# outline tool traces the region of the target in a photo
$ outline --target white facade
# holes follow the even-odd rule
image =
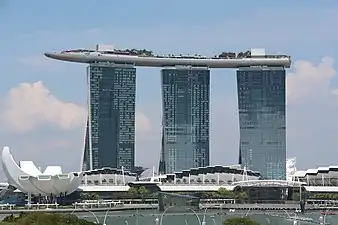
[[[286,160],[286,179],[289,181],[293,180],[293,178],[295,174],[297,171],[296,164],[297,160],[294,156],[294,158],[290,158]]]
[[[3,170],[6,176],[9,185],[13,186],[18,189],[22,192],[38,196],[55,196],[66,195],[71,193],[75,191],[79,186],[81,182],[83,175],[82,173],[62,173],[62,170],[60,166],[48,166],[43,173],[36,167],[32,161],[20,161],[18,166],[11,154],[9,147],[4,147],[2,151],[1,159]]]
[[[327,167],[319,167],[316,169],[310,169],[303,171],[297,171],[293,176],[293,180],[306,182],[308,186],[334,186],[338,187],[338,166],[329,166]]]

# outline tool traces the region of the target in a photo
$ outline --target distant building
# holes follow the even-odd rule
[[[118,168],[124,167],[125,169],[130,171],[134,168],[135,158],[135,106],[136,84],[136,69],[131,65],[117,65],[102,63],[89,64],[87,69],[88,83],[88,111],[90,112],[88,116],[85,143],[83,162],[83,170],[91,170],[105,167]]]
[[[286,76],[284,67],[249,67],[247,68],[240,68],[237,72],[237,85],[240,129],[239,163],[248,169],[261,172],[262,176],[266,179],[274,179],[279,180],[286,179],[286,109],[285,82]]]
[[[161,157],[159,169],[162,174],[167,173],[172,173],[191,168],[204,167],[209,165],[209,114],[210,110],[209,106],[210,102],[210,71],[206,68],[183,68],[164,69],[161,71],[162,85],[162,108],[163,112],[162,127],[162,142]]]

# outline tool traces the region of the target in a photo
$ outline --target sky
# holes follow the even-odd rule
[[[337,151],[338,143],[338,93],[337,64],[334,60],[338,58],[337,44],[338,36],[338,1],[321,1],[310,0],[304,1],[272,1],[264,0],[256,1],[242,0],[234,1],[214,0],[210,1],[174,0],[167,2],[156,0],[130,1],[84,1],[76,0],[40,1],[0,0],[0,66],[2,79],[0,83],[0,146],[9,146],[16,161],[23,160],[32,160],[43,168],[48,165],[61,165],[64,171],[76,171],[80,169],[84,140],[86,112],[86,65],[52,60],[44,57],[43,52],[82,48],[94,48],[96,44],[108,45],[117,48],[145,48],[160,54],[171,53],[214,55],[223,51],[245,51],[251,48],[265,48],[267,53],[284,53],[292,56],[292,66],[287,72],[287,157],[297,157],[297,169],[315,168],[321,166],[338,165]],[[214,69],[211,78],[211,164],[226,165],[237,163],[239,135],[235,69]],[[148,167],[157,166],[159,161],[161,129],[161,101],[160,68],[137,68],[136,135],[136,164]]]

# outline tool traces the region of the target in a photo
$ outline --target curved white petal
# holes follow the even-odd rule
[[[20,176],[19,178],[19,182],[22,187],[24,187],[25,191],[26,192],[27,192],[34,195],[41,195],[39,194],[46,196],[44,195],[48,195],[47,194],[38,189],[32,182],[32,178],[35,178],[31,176],[26,175],[28,176]]]
[[[20,167],[22,171],[23,171],[31,176],[37,176],[42,174],[41,172],[35,165],[32,161],[20,161],[19,164]]]
[[[60,166],[47,166],[47,167],[43,173],[43,174],[48,175],[57,175],[62,174],[62,170]]]
[[[83,178],[83,173],[72,173],[70,174],[71,180],[68,187],[67,193],[69,194],[77,190],[77,189],[80,185]]]
[[[8,180],[8,183],[23,192],[26,192],[25,188],[20,184],[19,179],[20,176],[27,176],[28,174],[23,171],[17,164],[13,158],[13,157],[10,152],[9,147],[4,147],[2,153],[1,158],[3,170]]]
[[[39,189],[40,194],[45,195],[56,195],[58,194],[56,190],[54,188],[54,182],[57,177],[49,175],[40,175],[37,177],[30,177],[30,180],[31,182],[38,191]]]
[[[71,183],[71,179],[70,174],[59,174],[61,175],[56,175],[57,179],[58,178],[54,184],[54,188],[59,194],[67,192],[68,189]]]

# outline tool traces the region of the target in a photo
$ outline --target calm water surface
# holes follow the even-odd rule
[[[205,217],[206,225],[221,225],[221,221],[233,217],[240,217],[245,216],[245,214],[258,222],[262,225],[269,225],[267,224],[276,225],[293,225],[293,220],[287,220],[288,216],[286,212],[257,212],[237,211],[233,213],[226,212],[228,213],[225,215],[220,215],[218,211],[213,211],[209,210]],[[108,225],[155,225],[156,218],[161,218],[161,214],[155,211],[140,211],[138,216],[136,211],[123,211],[119,212],[108,212],[105,223]],[[166,213],[162,218],[162,225],[198,225],[199,223],[196,214],[190,213]],[[106,212],[98,212],[94,215],[89,213],[82,213],[76,215],[80,217],[92,221],[98,220],[101,224],[104,222]],[[300,216],[308,218],[312,218],[315,222],[298,221],[298,225],[319,224],[319,217],[321,216],[319,212],[312,213],[307,213]],[[338,215],[326,215],[326,224],[334,225],[338,225]],[[198,212],[198,216],[203,222],[204,212]],[[295,216],[294,212],[288,212],[289,216]]]

